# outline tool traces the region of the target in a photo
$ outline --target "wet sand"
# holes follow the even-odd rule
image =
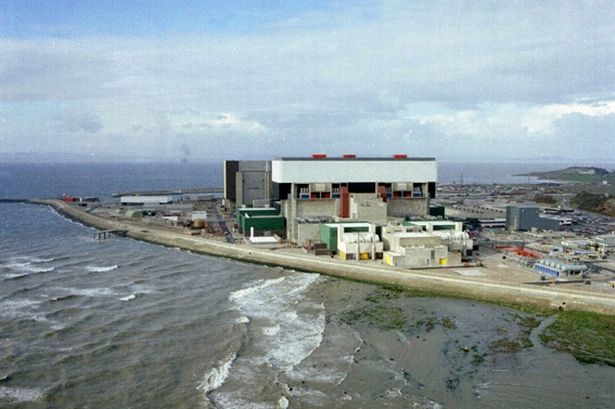
[[[468,408],[502,408],[608,407],[613,398],[610,386],[615,380],[615,368],[578,363],[570,354],[556,351],[541,344],[537,336],[554,318],[522,313],[513,309],[476,302],[433,297],[417,297],[407,293],[370,285],[361,285],[329,277],[312,289],[311,296],[323,302],[327,311],[327,325],[323,338],[353,338],[356,342],[346,342],[347,349],[354,349],[348,373],[340,384],[324,386],[312,381],[298,386],[300,390],[320,391],[323,396],[337,397],[336,403],[322,406],[341,408],[365,407]],[[301,365],[314,365],[324,371],[331,361],[318,358],[315,353]],[[369,311],[375,308],[379,311],[378,319],[369,316]],[[528,317],[536,321],[528,328]],[[307,403],[295,407],[314,407]],[[394,315],[392,321],[386,313]]]

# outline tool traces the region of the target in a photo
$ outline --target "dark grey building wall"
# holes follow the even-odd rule
[[[277,199],[277,190],[275,189],[271,180],[271,162],[262,160],[232,161],[224,161],[225,189],[225,198],[233,202],[235,206],[239,207],[243,205],[252,206],[254,200],[264,200]]]
[[[509,205],[506,209],[506,226],[509,231],[528,231],[534,228],[545,230],[559,230],[559,221],[554,219],[544,218],[540,217],[538,207],[530,205]]]
[[[236,201],[236,188],[235,175],[239,170],[239,161],[232,160],[230,161],[224,161],[224,197],[229,200]]]

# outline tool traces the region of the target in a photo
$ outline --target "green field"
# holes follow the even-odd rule
[[[611,316],[579,311],[565,311],[560,313],[554,323],[545,330],[540,336],[542,342],[557,349],[570,352],[580,361],[588,363],[600,363],[615,366],[615,316]]]

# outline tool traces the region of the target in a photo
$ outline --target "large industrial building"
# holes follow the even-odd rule
[[[437,164],[434,158],[409,158],[405,155],[396,155],[386,158],[361,158],[354,155],[345,155],[341,157],[328,157],[324,155],[313,155],[309,158],[283,158],[272,161],[272,180],[278,189],[282,212],[287,222],[287,239],[296,244],[304,244],[298,240],[306,236],[301,230],[311,230],[312,219],[325,216],[339,220],[384,223],[391,217],[424,216],[429,214],[429,198],[435,196],[437,175]]]
[[[341,157],[329,157],[323,154],[316,154],[309,157],[282,158],[269,161],[224,161],[224,186],[225,202],[229,208],[272,206],[275,201],[279,205],[280,213],[286,220],[286,238],[293,243],[301,245],[318,237],[319,231],[318,225],[324,221],[361,221],[384,224],[392,217],[424,216],[429,214],[429,199],[435,196],[437,176],[437,164],[434,158],[410,158],[405,155],[374,158],[345,155]]]
[[[539,209],[536,205],[530,204],[516,204],[506,206],[506,226],[509,231],[528,231],[533,228],[541,230],[552,230],[557,231],[560,227],[560,220],[555,218],[546,217],[540,216]]]
[[[333,254],[337,254],[339,258],[346,260],[369,260],[382,259],[383,251],[383,244],[378,233],[379,229],[374,224],[366,223],[329,223],[320,225],[320,240],[325,244],[327,249]]]
[[[382,239],[384,243],[384,263],[396,267],[417,268],[442,267],[450,265],[460,265],[464,256],[470,254],[473,248],[473,241],[466,232],[462,231],[462,223],[446,221],[410,221],[397,225],[389,224],[382,229]]]
[[[383,226],[398,225],[408,219],[430,217],[430,198],[436,197],[437,165],[435,158],[410,158],[406,155],[394,155],[390,157],[359,157],[350,154],[339,157],[329,157],[324,154],[316,154],[309,157],[293,157],[276,159],[269,161],[226,161],[224,165],[224,180],[225,202],[229,209],[235,209],[237,227],[245,236],[264,235],[280,235],[293,244],[310,248],[314,245],[319,245],[330,254],[345,259],[365,260],[382,258],[385,247],[390,250],[389,259],[397,251],[393,264],[410,267],[442,266],[461,263],[461,254],[465,254],[467,234],[461,232],[461,223],[418,223],[403,230],[408,236],[389,234],[386,241],[382,237]]]
[[[277,193],[273,188],[271,177],[271,162],[264,160],[250,160],[244,161],[230,160],[224,162],[224,192],[225,204],[229,210],[245,206],[250,207],[258,207],[270,205],[271,201],[277,198]]]

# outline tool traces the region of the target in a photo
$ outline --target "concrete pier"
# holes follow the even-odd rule
[[[115,237],[125,237],[127,236],[128,230],[124,229],[115,229],[111,230],[105,230],[97,232],[94,235],[94,239],[97,240],[102,240]]]

